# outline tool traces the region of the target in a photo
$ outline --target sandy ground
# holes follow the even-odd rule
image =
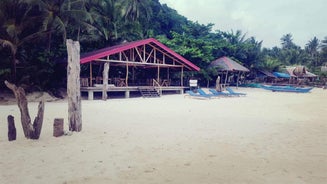
[[[65,118],[65,127],[67,131],[67,110],[68,106],[66,101],[47,102],[45,108],[45,117],[41,137],[38,141],[25,140],[21,127],[19,111],[17,105],[0,105],[0,184],[45,184],[102,183],[125,184],[129,183],[146,184],[163,183],[214,184],[218,183],[235,184],[261,184],[266,183],[277,184],[323,184],[327,183],[327,90],[315,89],[309,94],[279,93],[270,92],[260,89],[240,88],[236,91],[247,92],[247,97],[200,100],[186,98],[182,95],[167,95],[160,98],[150,99],[139,98],[86,101],[82,101],[83,132],[57,138],[52,136],[54,118]],[[18,140],[8,143],[7,136],[7,114],[15,115]],[[37,102],[29,103],[31,118],[35,118],[37,107]]]

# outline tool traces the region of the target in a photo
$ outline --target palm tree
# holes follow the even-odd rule
[[[268,56],[266,56],[263,61],[263,62],[258,63],[257,68],[263,70],[271,72],[278,71],[279,71],[282,66],[282,64],[278,59]]]
[[[93,26],[88,36],[92,38],[92,40],[103,40],[107,42],[110,42],[112,38],[117,39],[118,39],[119,30],[118,32],[119,27],[123,24],[122,22],[121,9],[121,5],[113,0],[91,0],[86,3],[86,9],[90,14],[91,16],[94,21],[92,25]]]
[[[16,64],[18,61],[16,56],[19,49],[24,44],[33,40],[38,37],[45,32],[40,31],[40,18],[36,15],[32,5],[28,1],[20,0],[2,0],[0,3],[0,46],[3,47],[9,48],[11,55],[12,68],[11,71],[13,81],[16,82]]]
[[[321,55],[320,53],[321,57],[321,60],[322,62],[327,63],[327,35],[321,42],[319,47],[321,48]]]
[[[78,41],[80,38],[81,28],[87,27],[94,21],[90,15],[86,10],[85,6],[86,2],[85,0],[73,0],[75,1],[67,0],[39,0],[35,2],[39,7],[44,17],[43,22],[43,29],[48,31],[48,51],[50,52],[51,48],[52,34],[55,33],[61,33],[63,40],[64,45],[68,36],[73,37],[73,35],[77,35],[76,38]],[[71,34],[69,36],[69,30]]]
[[[288,33],[288,34],[281,36],[283,37],[279,40],[281,40],[281,44],[283,49],[292,49],[297,47],[293,42],[292,34]]]
[[[152,14],[151,10],[149,6],[149,1],[147,0],[122,0],[122,4],[123,8],[122,10],[122,14],[126,20],[137,21],[141,16],[142,15],[147,19],[149,19],[151,14]]]
[[[308,54],[310,55],[312,63],[314,63],[314,65],[316,68],[318,63],[319,57],[319,51],[318,53],[319,45],[319,41],[315,36],[313,39],[309,40],[309,41],[306,45],[305,49]]]

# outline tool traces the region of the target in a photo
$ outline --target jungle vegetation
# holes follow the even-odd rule
[[[67,54],[65,43],[66,39],[78,40],[81,44],[81,53],[105,47],[116,45],[125,41],[131,41],[154,37],[175,51],[201,68],[201,72],[191,74],[205,81],[214,79],[214,75],[207,67],[211,61],[222,56],[228,56],[251,69],[258,69],[270,71],[278,71],[289,65],[305,65],[313,72],[320,75],[327,75],[319,71],[320,67],[327,62],[327,35],[322,41],[315,37],[307,41],[306,48],[302,48],[292,41],[292,33],[286,33],[280,39],[281,45],[266,49],[262,45],[263,40],[256,40],[255,36],[249,36],[238,30],[232,30],[228,32],[213,29],[213,24],[206,25],[189,20],[165,4],[160,4],[159,0],[0,0],[0,89],[5,88],[3,80],[8,80],[31,90],[55,90],[66,85],[65,59]]]

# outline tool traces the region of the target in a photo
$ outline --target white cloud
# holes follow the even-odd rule
[[[193,21],[197,21],[202,24],[214,23],[215,25],[214,29],[218,29],[223,31],[238,30],[242,30],[248,37],[253,36],[259,41],[263,39],[265,48],[266,47],[280,46],[280,38],[284,35],[290,33],[292,34],[294,43],[303,47],[304,47],[307,42],[315,36],[322,40],[327,34],[327,4],[325,0],[286,0],[232,0],[204,0],[200,1],[180,0],[160,0],[161,4],[165,3],[172,8],[177,10],[182,15]]]

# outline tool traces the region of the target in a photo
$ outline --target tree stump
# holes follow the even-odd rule
[[[56,118],[55,120],[54,118],[53,131],[53,136],[55,137],[59,137],[63,135],[64,135],[64,119],[62,118]]]
[[[8,122],[8,140],[11,141],[16,140],[16,129],[14,119],[15,118],[11,115],[10,114],[7,118]]]

